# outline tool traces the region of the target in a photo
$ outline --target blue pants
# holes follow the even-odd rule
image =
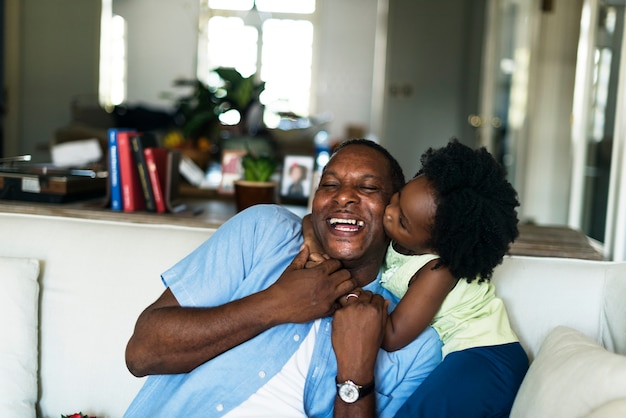
[[[395,418],[465,418],[508,417],[515,397],[528,368],[529,364],[527,356],[519,343],[512,343],[502,345],[472,348],[448,354],[443,361],[425,380],[397,413]]]

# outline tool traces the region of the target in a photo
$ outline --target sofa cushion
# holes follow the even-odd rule
[[[0,257],[0,286],[2,290],[0,294],[0,328],[5,337],[0,339],[0,417],[20,417],[35,416],[35,405],[37,401],[38,343],[38,303],[39,287],[38,283],[39,267],[39,260],[23,258]]]
[[[523,381],[511,411],[510,418],[533,417],[582,417],[611,401],[623,398],[626,385],[626,357],[608,351],[590,338],[574,329],[560,325],[554,329],[545,340]]]
[[[587,418],[607,418],[626,417],[626,398],[621,398],[623,399],[614,400],[607,403],[596,409],[589,414],[584,417]]]

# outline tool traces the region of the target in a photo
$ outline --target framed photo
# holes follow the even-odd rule
[[[314,162],[314,157],[310,156],[290,155],[286,155],[284,161],[280,191],[281,200],[286,203],[307,205],[311,193]]]
[[[218,192],[224,194],[234,194],[234,182],[242,178],[243,176],[243,170],[241,162],[242,157],[247,152],[244,150],[224,150],[222,156],[222,177],[221,182],[218,188]]]

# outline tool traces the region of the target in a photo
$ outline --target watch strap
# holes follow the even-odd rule
[[[360,386],[359,390],[360,398],[364,397],[368,395],[374,391],[375,383],[373,380],[372,382],[366,385],[364,385]]]

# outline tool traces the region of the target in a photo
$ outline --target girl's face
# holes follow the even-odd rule
[[[401,191],[393,195],[390,203],[386,208],[383,223],[386,234],[396,243],[395,247],[399,252],[413,254],[421,254],[433,251],[427,245],[431,237],[430,229],[433,224],[436,208],[434,193],[426,177],[420,175],[406,184]]]

